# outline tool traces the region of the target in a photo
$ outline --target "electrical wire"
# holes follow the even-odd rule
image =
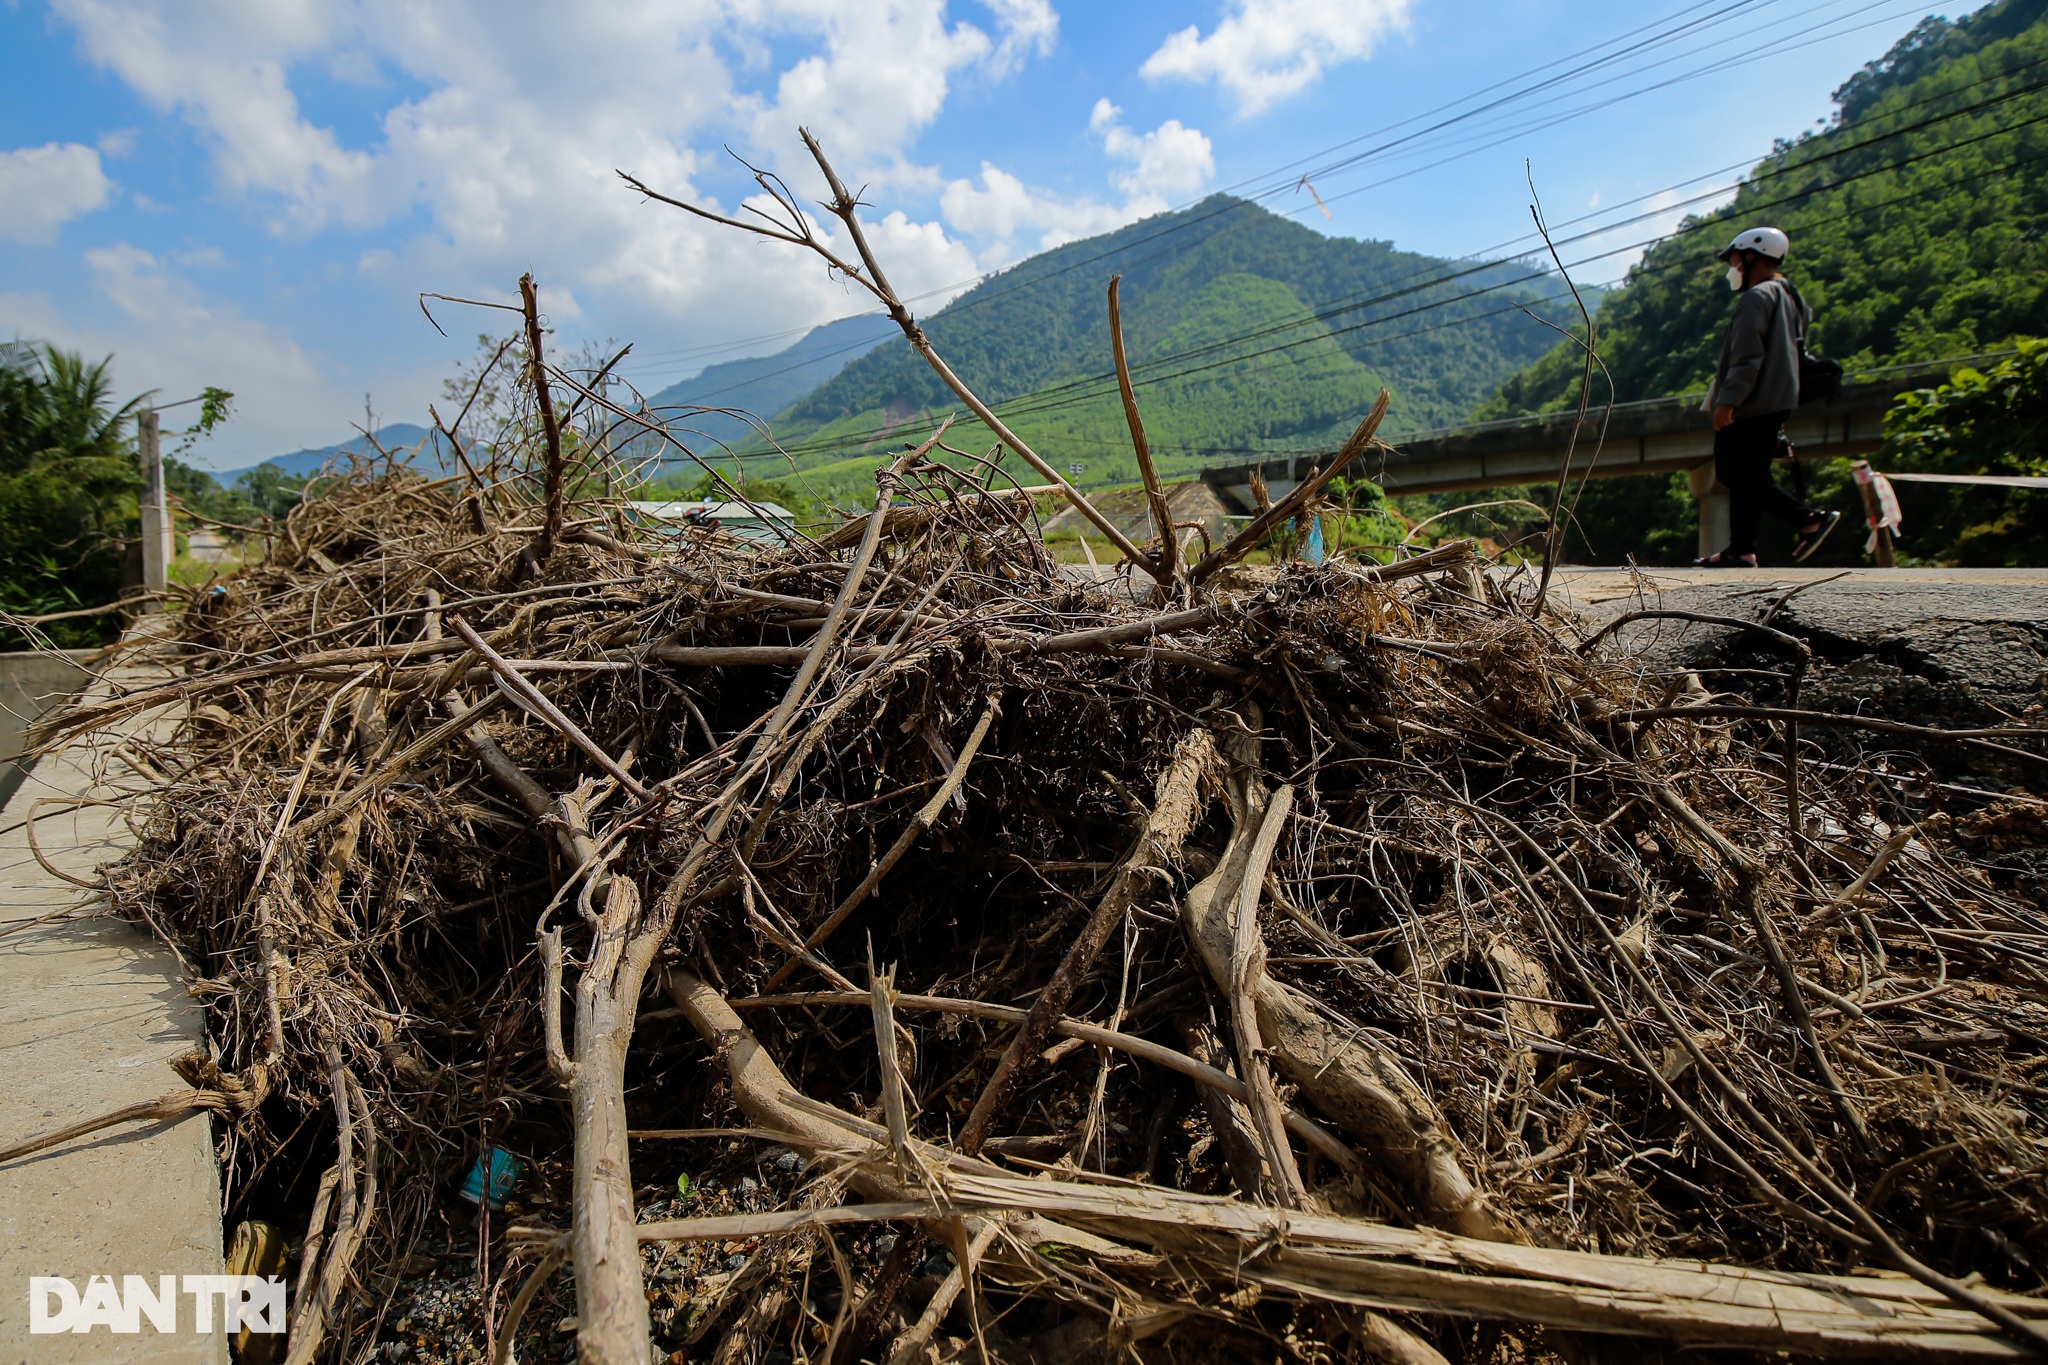
[[[2046,79],[1905,125],[1893,127],[1870,137],[1829,146],[1827,151],[1800,159],[1781,162],[1736,183],[1697,192],[1677,201],[1660,204],[1656,209],[1603,224],[1600,228],[1553,239],[1555,245],[1569,245],[1700,202],[1775,179],[1917,132],[1944,122],[1992,108],[2048,87]],[[1393,292],[1351,298],[1314,307],[1309,314],[1250,333],[1223,339],[1201,348],[1149,359],[1133,369],[1135,374],[1170,361],[1213,352],[1218,349],[1335,317],[1489,270],[1507,267],[1503,261],[1484,260],[1466,269],[1433,276],[1421,271],[1403,278],[1419,282]],[[2004,69],[1973,82],[1886,110],[1873,118],[1889,118],[2004,80],[2048,62],[2048,55]],[[864,339],[822,352],[773,371],[751,377],[717,390],[691,395],[692,405],[708,405],[711,399],[759,381],[789,373],[849,351],[870,348],[876,343]],[[1610,206],[1606,212],[1669,193],[1692,182],[1687,181]],[[1486,254],[1534,240],[1534,234],[1526,234],[1486,250]],[[1486,293],[1549,274],[1546,270],[1478,292]],[[1099,374],[1065,382],[1069,385],[1102,382],[1114,375]],[[1568,226],[1604,215],[1590,213],[1558,224]],[[1756,208],[1766,208],[1785,201],[1774,201]],[[1636,243],[1622,250],[1632,250],[1645,243]],[[1875,119],[1867,119],[1856,127],[1862,128]],[[1048,392],[1060,392],[1059,385]]]
[[[1432,275],[1401,289],[1365,298],[1354,298],[1320,308],[1303,317],[1295,318],[1263,329],[1210,343],[1202,347],[1150,359],[1142,364],[1139,369],[1154,369],[1203,354],[1212,354],[1219,350],[1242,345],[1245,341],[1278,334],[1365,308],[1371,307],[1479,273],[1505,268],[1506,262],[1486,261],[1456,272]],[[1134,381],[1142,383],[1160,383],[1201,373],[1228,365],[1237,365],[1313,343],[1370,327],[1380,326],[1419,314],[1446,307],[1544,278],[1550,272],[1546,270],[1495,283],[1482,288],[1388,315],[1370,319],[1341,328],[1326,328],[1310,336],[1243,354],[1234,354],[1206,364],[1186,367],[1148,375],[1140,380],[1134,372]],[[1825,161],[1852,154],[1883,142],[1901,137],[1929,126],[1956,118],[1994,106],[2043,88],[2048,81],[2027,86],[1960,109],[1951,110],[1914,124],[1892,129],[1875,137],[1831,148],[1823,154],[1770,168],[1733,187],[1738,190],[1747,188],[1759,181],[1790,175]],[[1449,127],[1478,116],[1488,110],[1503,107],[1515,101],[1525,99],[1531,94],[1611,63],[1624,54],[1610,53],[1562,75],[1526,88],[1509,92],[1479,107],[1468,110],[1454,118],[1444,120],[1402,138],[1348,158],[1344,161],[1320,168],[1310,174],[1326,177],[1346,165],[1362,164],[1374,156],[1381,154],[1393,147],[1414,141],[1440,129]],[[1089,386],[1099,386],[1114,377],[1106,373],[1078,378],[1017,398],[1001,406],[1006,415],[1030,415],[1093,401],[1102,395],[1098,392],[1091,390]],[[1040,284],[1058,274],[1064,274],[1107,256],[1119,253],[1193,226],[1200,220],[1249,205],[1247,200],[1234,200],[1200,217],[1194,222],[1184,221],[1174,225],[1166,232],[1157,233],[1142,241],[1120,243],[1116,247],[1081,261],[1070,262],[1058,270],[1037,274],[1007,289],[998,291],[984,291],[970,300],[964,300],[947,312],[956,312],[968,307],[984,304],[1018,289]],[[1696,79],[1703,75],[1715,73],[1787,49],[1781,46],[1763,53],[1725,60],[1686,72],[1637,89],[1607,98],[1597,103],[1556,115],[1537,128],[1552,126],[1563,119],[1579,116],[1672,85],[1684,80]],[[1843,185],[1866,176],[1901,167],[1934,155],[1939,155],[2028,125],[2039,120],[2029,120],[2023,123],[1993,130],[1982,135],[1897,162],[1888,163],[1859,175],[1812,187],[1786,199],[1770,201],[1763,204],[1746,206],[1757,210],[1788,202]],[[1698,192],[1675,204],[1663,204],[1654,209],[1561,239],[1560,245],[1571,243],[1612,232],[1623,226],[1667,213],[1674,208],[1716,197],[1727,192],[1729,187],[1719,187],[1714,189]],[[1957,94],[1997,80],[2009,79],[2016,72],[2038,64],[2044,58],[1982,78],[1966,87],[1936,93],[1921,100],[1882,111],[1882,116],[1894,116],[1938,99],[1951,98]],[[1724,6],[1714,14],[1693,21],[1680,30],[1659,34],[1653,39],[1639,44],[1629,51],[1645,50],[1654,43],[1659,46],[1673,41],[1687,29],[1706,25],[1721,17],[1756,8],[1753,4],[1744,3]],[[1838,25],[1844,17],[1853,17],[1881,7],[1882,0],[1869,4],[1852,11],[1849,16],[1838,16],[1834,19],[1810,26],[1790,36],[1796,38],[1829,29],[1831,25]],[[811,450],[826,450],[845,447],[848,438],[840,437],[821,444],[805,442],[792,447],[784,447],[784,452],[790,454],[807,453]],[[1641,248],[1664,239],[1659,237],[1617,248],[1588,257],[1573,264],[1581,265]],[[862,347],[865,342],[856,342],[771,373],[779,374],[800,368],[817,360]],[[1493,310],[1469,317],[1457,319],[1445,325],[1465,325],[1504,313],[1516,311],[1525,305],[1518,303],[1507,308]],[[1726,40],[1719,40],[1700,48],[1665,58],[1651,66],[1666,65],[1717,46],[1725,45]],[[1391,178],[1403,178],[1433,168],[1455,157],[1442,159],[1424,166],[1411,169]],[[1670,190],[1650,192],[1609,208],[1608,213],[1614,208],[1655,198]],[[1325,198],[1334,198],[1372,188],[1377,185],[1367,185],[1331,194]],[[1635,72],[1623,71],[1597,84],[1610,84]],[[1804,47],[1838,34],[1824,32],[1822,36],[1797,45]],[[1575,223],[1600,215],[1588,214],[1566,222]],[[1480,147],[1461,152],[1458,156],[1470,155],[1486,148]],[[1706,177],[1700,176],[1680,183],[1681,187]],[[1299,165],[1310,158],[1302,158],[1290,164],[1289,169]],[[1893,16],[1888,16],[1870,23],[1889,22]],[[1154,259],[1164,252],[1155,252],[1143,259]],[[1278,187],[1262,192],[1262,196],[1277,192]],[[1559,296],[1534,301],[1539,303],[1556,300]],[[1583,50],[1582,53],[1597,51],[1602,45]],[[1522,238],[1510,239],[1510,243],[1528,240],[1526,235]],[[1654,25],[1645,26],[1631,33],[1640,33]],[[1446,109],[1456,106],[1457,100],[1439,109]],[[1509,136],[1519,136],[1524,134],[1519,130]],[[1551,102],[1567,96],[1554,96]],[[1486,130],[1478,136],[1484,136],[1493,130]],[[697,395],[701,398],[707,398],[715,395]],[[1871,121],[1868,117],[1857,126]],[[1568,94],[1585,93],[1583,89]],[[1360,139],[1339,146],[1351,145]],[[1780,19],[1779,24],[1792,21]],[[1554,67],[1557,61],[1545,65]],[[1403,122],[1412,123],[1415,117]],[[1533,70],[1540,71],[1547,68],[1540,67]],[[1421,330],[1438,330],[1434,327]],[[754,378],[765,378],[771,376],[765,375]],[[1402,336],[1415,335],[1405,332]]]
[[[1325,322],[1344,313],[1408,297],[1431,287],[1499,267],[1490,263],[1363,299],[1325,308],[1304,317],[1149,360],[1131,368],[1134,384],[1157,383],[1358,330],[1543,279],[1553,273],[1546,268],[1391,315],[1318,332],[1312,336],[1204,365],[1157,374],[1146,373],[1170,361],[1186,360],[1314,322]],[[1746,212],[1759,213],[1971,146],[2048,120],[2046,113],[1772,199],[1742,204]],[[1113,370],[1080,377],[1035,392],[1033,400],[1085,389],[1080,401],[1096,398],[1102,385],[1115,381]],[[1652,246],[1675,234],[1662,234],[1606,250],[1572,263],[1575,267]],[[1566,246],[1608,233],[1612,228],[1601,228],[1558,239],[1555,245]],[[1012,399],[1002,410],[1021,414],[1044,409],[1041,405]],[[1868,149],[1878,139],[1843,149],[1843,155]],[[1806,169],[1828,158],[1814,157],[1792,169]],[[2046,81],[2011,97],[2048,87]],[[1698,231],[1703,223],[1680,229],[1680,233]]]
[[[1530,86],[1508,92],[1465,112],[1446,119],[1388,145],[1397,145],[1476,117],[1488,111],[1600,69],[1623,56],[1650,46],[1675,40],[1690,30],[1709,23],[1722,23],[1777,2],[1777,0],[1737,0],[1732,4],[1722,3],[1716,8],[1711,2],[1685,7],[1675,13],[1564,57],[1556,59],[1489,85],[1458,99],[1377,130],[1332,146],[1281,168],[1287,171],[1315,157],[1324,156],[1365,139],[1398,129],[1433,113],[1446,111],[1547,70],[1563,62],[1597,53],[1602,49],[1698,10],[1713,9],[1712,13],[1703,18],[1690,20],[1677,29],[1664,32],[1617,52],[1598,57]],[[1254,202],[1273,197],[1293,187],[1291,183],[1287,185],[1273,185],[1255,192],[1244,199],[1227,203],[1198,218],[1196,222],[1216,214],[1234,211],[1247,201]],[[975,283],[987,280],[1002,272],[989,272],[934,290],[926,291],[915,297],[922,298],[963,288],[971,288]],[[1123,243],[1108,251],[1064,267],[1052,274],[1063,274],[1135,245],[1142,245],[1142,242]],[[675,352],[646,352],[643,358],[649,361],[690,353],[703,353],[706,348],[683,348]],[[753,338],[727,345],[755,344],[789,335],[797,328]],[[977,296],[974,300],[963,300],[955,308],[978,306],[1010,291],[1005,290],[988,297]],[[1245,185],[1257,183],[1275,173],[1268,172],[1211,194],[1206,199]],[[1158,236],[1167,235],[1195,225],[1192,221],[1167,226]],[[1368,158],[1376,152],[1357,153],[1343,164]],[[1191,201],[1173,211],[1181,212],[1203,201]],[[1041,282],[1052,275],[1034,275],[1028,283]],[[1756,55],[1749,60],[1761,60],[1773,54],[1767,52]],[[1333,172],[1319,170],[1313,174],[1323,176]],[[1881,4],[1885,0],[1874,0]]]
[[[1306,343],[1397,322],[1546,276],[1543,272],[1329,331],[1316,336],[1140,380],[1134,374],[1134,385],[1156,384],[1286,351]],[[1765,204],[1743,206],[1755,210],[1778,206],[1962,148],[2020,128],[2048,122],[2048,112],[2038,116],[1916,156],[1813,187]],[[1813,220],[1808,226],[1819,226],[1857,218],[1942,193],[1952,192],[1957,186],[2004,174],[2048,159],[2048,153],[2007,162],[1966,178]],[[1108,391],[1069,393],[1054,402],[1038,401],[1079,381],[1024,395],[995,407],[1006,418],[1035,415],[1093,401]],[[825,440],[794,443],[752,458],[775,458],[827,452],[857,444],[850,433]],[[1611,249],[1566,263],[1569,270],[1713,226],[1716,220],[1706,220],[1680,229],[1677,233]],[[1452,326],[1460,326],[1523,310],[1531,304],[1519,300],[1504,307],[1384,338],[1389,342]],[[1646,269],[1649,275],[1679,269],[1697,269],[1697,262],[1681,260]],[[885,430],[879,428],[864,434],[866,438],[919,430],[912,424]],[[1568,295],[1562,291],[1535,302],[1559,301]],[[1276,457],[1290,452],[1274,450]]]

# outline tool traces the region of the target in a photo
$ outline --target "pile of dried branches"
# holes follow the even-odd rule
[[[1173,528],[1126,550],[1136,578],[1080,579],[1050,562],[1022,501],[988,494],[993,468],[933,463],[938,437],[880,470],[873,510],[841,533],[762,551],[706,531],[651,539],[603,499],[579,499],[534,327],[529,359],[539,424],[525,474],[359,479],[293,511],[270,558],[182,617],[174,680],[74,707],[46,727],[51,741],[157,712],[176,718],[166,739],[130,744],[164,779],[133,814],[141,846],[107,873],[112,902],[180,952],[213,1023],[195,1091],[223,1115],[231,1183],[250,1181],[309,1125],[334,1141],[298,1253],[291,1359],[361,1359],[380,1329],[379,1284],[485,1146],[567,1160],[567,1226],[514,1229],[523,1281],[492,1322],[504,1357],[552,1270],[572,1265],[580,1358],[625,1363],[701,1339],[724,1361],[974,1358],[1590,1359],[1589,1334],[1850,1359],[2021,1358],[2047,1350],[2038,1253],[2048,1235],[2048,909],[2004,894],[1971,860],[1972,841],[2040,825],[2023,801],[1956,823],[1870,806],[1849,774],[1799,764],[1801,711],[1740,709],[1686,677],[1646,677],[1457,543],[1388,566],[1232,567],[1316,491],[1312,479],[1241,539],[1190,564]],[[783,1209],[707,1218],[643,1219],[634,1174],[710,1133],[800,1152],[808,1176]],[[651,1312],[641,1247],[711,1239],[748,1260]],[[861,244],[852,199],[824,167],[861,262],[834,260],[915,330]],[[2041,763],[2038,731],[1911,740],[1997,745],[2005,762]],[[1385,396],[1329,470],[1369,447]],[[953,1257],[942,1279],[911,1285],[937,1247]]]

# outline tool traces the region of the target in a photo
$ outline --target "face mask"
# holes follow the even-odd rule
[[[1743,288],[1743,273],[1740,268],[1731,264],[1727,269],[1725,278],[1731,291],[1740,292]]]

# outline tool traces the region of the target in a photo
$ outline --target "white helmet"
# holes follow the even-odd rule
[[[1789,237],[1777,227],[1761,226],[1747,229],[1738,234],[1725,249],[1716,255],[1718,259],[1726,260],[1739,251],[1752,251],[1775,261],[1783,261],[1789,249]]]

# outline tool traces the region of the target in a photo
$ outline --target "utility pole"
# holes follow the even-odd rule
[[[137,449],[143,486],[140,499],[143,581],[144,592],[154,595],[141,606],[144,612],[160,611],[168,588],[168,571],[175,554],[174,535],[161,455],[159,416],[153,408],[144,408],[137,418]]]

